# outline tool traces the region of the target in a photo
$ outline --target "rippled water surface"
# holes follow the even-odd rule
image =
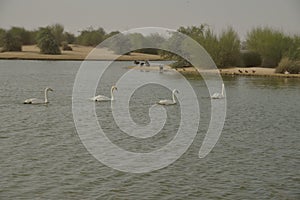
[[[197,94],[201,110],[201,118],[198,133],[193,143],[185,154],[172,164],[162,169],[148,173],[134,174],[117,171],[104,165],[88,153],[77,134],[72,115],[72,93],[75,77],[81,62],[49,61],[10,61],[0,60],[0,199],[146,199],[300,199],[300,161],[300,79],[293,79],[254,77],[223,77],[227,96],[227,114],[224,128],[218,143],[207,157],[199,160],[198,153],[210,119],[210,101],[205,84],[202,79],[190,78],[190,82]],[[148,152],[163,146],[172,140],[179,125],[180,118],[178,118],[179,106],[172,106],[167,108],[168,119],[161,133],[150,139],[140,141],[136,138],[129,137],[118,129],[110,112],[110,103],[95,103],[99,124],[106,132],[111,141],[123,148],[131,151]],[[130,114],[135,122],[142,125],[149,123],[148,108],[160,99],[171,97],[168,89],[156,85],[149,85],[138,89],[132,97],[130,104]],[[107,71],[96,91],[109,96],[109,89],[132,62],[117,62]],[[24,105],[23,101],[28,98],[37,97],[43,98],[43,89],[49,86],[55,90],[49,94],[50,105]],[[160,76],[169,81],[177,80],[177,76],[167,73],[136,71],[142,74],[148,73],[152,76]],[[104,66],[105,62],[93,62],[92,65]]]

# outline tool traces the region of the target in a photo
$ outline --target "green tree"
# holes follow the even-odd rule
[[[251,50],[260,54],[262,58],[262,66],[269,67],[273,67],[277,66],[279,62],[284,55],[288,50],[291,44],[291,41],[289,37],[285,36],[282,32],[266,27],[263,28],[259,27],[260,28],[255,28],[252,30],[247,34],[246,45],[248,50]]]
[[[219,40],[219,48],[218,62],[219,60],[218,66],[221,67],[236,66],[240,61],[240,41],[238,35],[233,29],[234,28],[229,27],[229,28],[221,33]]]
[[[88,29],[81,31],[80,35],[77,38],[77,43],[81,45],[90,46],[96,46],[102,42],[105,38],[105,32],[103,28],[99,28],[96,30],[91,27],[88,28]]]
[[[74,34],[67,32],[65,32],[64,35],[64,39],[67,43],[68,44],[73,44],[76,40],[76,38]]]
[[[4,29],[0,28],[0,46],[1,48],[4,44],[4,40],[3,42],[4,36],[6,33],[6,31]]]
[[[64,26],[60,24],[54,24],[48,27],[51,31],[51,32],[59,46],[61,46],[61,44],[64,40]]]
[[[61,54],[58,43],[55,38],[48,26],[47,28],[40,28],[40,29],[37,35],[37,45],[40,49],[40,52],[46,54]]]
[[[111,37],[120,33],[119,31],[113,31],[109,33],[104,36],[104,39],[107,39]]]
[[[33,40],[32,35],[30,31],[28,31],[21,27],[13,27],[8,31],[14,36],[20,38],[20,40],[23,46],[24,45],[29,45],[34,43],[34,38]]]
[[[109,42],[105,42],[105,44],[103,44],[109,48],[109,49],[113,51],[117,54],[123,54],[124,52],[128,52],[124,54],[130,54],[131,48],[131,42],[128,36],[127,36],[123,34],[120,34],[116,35],[111,38],[110,38]]]

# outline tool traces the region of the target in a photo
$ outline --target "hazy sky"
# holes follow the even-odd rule
[[[107,31],[119,30],[122,31],[133,28],[150,26],[161,27],[176,29],[181,26],[199,25],[203,23],[207,23],[217,32],[231,25],[239,34],[242,39],[251,28],[264,25],[280,29],[292,34],[300,34],[300,0],[180,0],[83,0],[79,1],[71,0],[0,0],[0,27],[8,29],[12,26],[19,26],[30,30],[43,26],[59,23],[64,24],[65,30],[77,34],[79,30],[82,30],[90,26],[97,28],[102,27]]]

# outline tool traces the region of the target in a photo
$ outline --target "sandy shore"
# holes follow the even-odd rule
[[[204,69],[200,70],[201,75],[202,74],[211,74],[220,73],[221,75],[228,76],[254,76],[277,77],[296,78],[300,78],[300,74],[281,74],[275,73],[275,69],[271,68],[252,67],[246,68],[242,68],[234,67],[232,68],[220,69],[216,69],[210,70],[212,69],[206,70]],[[199,75],[199,72],[193,67],[184,68],[180,68],[174,69],[169,66],[165,65],[163,69],[165,70],[163,71],[173,71],[175,70],[179,72],[184,75]],[[135,66],[130,66],[127,68],[131,69],[133,68],[138,70],[147,71],[159,70],[158,66],[143,67]]]
[[[219,71],[221,75],[236,76],[268,76],[277,77],[296,78],[300,78],[300,74],[283,74],[275,73],[275,69],[273,68],[268,68],[254,67],[244,68],[232,67],[234,68],[219,69],[221,70],[215,69],[217,70],[200,70],[201,73],[218,73],[218,71]],[[180,68],[176,70],[178,71],[185,75],[194,75],[198,74],[197,70],[195,68],[191,67],[187,68]]]
[[[95,48],[89,47],[77,45],[70,45],[74,51],[62,51],[62,55],[51,55],[41,54],[39,48],[35,45],[28,45],[22,47],[22,52],[6,52],[0,53],[0,59],[13,59],[36,60],[85,60],[87,55]],[[142,60],[162,60],[161,56],[156,55],[152,55],[139,53],[133,53],[130,55],[124,55],[120,56],[117,60],[123,61]],[[95,49],[93,55],[93,56],[88,59],[95,60],[113,60],[115,57],[117,55],[107,49]]]

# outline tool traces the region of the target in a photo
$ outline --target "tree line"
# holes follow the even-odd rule
[[[177,31],[189,36],[201,45],[210,55],[218,67],[222,68],[234,66],[249,67],[255,66],[270,67],[278,67],[277,71],[281,73],[287,71],[293,73],[300,73],[300,35],[289,35],[270,27],[257,27],[252,29],[247,33],[245,41],[241,41],[237,33],[232,27],[228,27],[219,34],[217,34],[211,29],[209,25],[203,24],[199,26],[179,27]],[[183,48],[188,44],[181,41],[178,35],[173,34],[169,37],[164,37],[158,34],[152,34],[145,36],[138,33],[133,33],[125,36],[118,31],[108,33],[102,28],[95,29],[92,27],[82,30],[78,36],[68,32],[64,31],[64,26],[60,24],[55,24],[47,27],[42,27],[37,30],[29,31],[19,27],[13,27],[8,30],[0,29],[0,45],[3,51],[22,51],[22,45],[30,45],[35,44],[41,49],[41,53],[50,54],[60,54],[61,50],[73,50],[68,44],[75,44],[87,46],[96,46],[107,39],[115,35],[116,37],[103,45],[116,53],[125,52],[129,54],[133,51],[160,55],[166,59],[178,61],[173,64],[174,67],[180,67],[191,66],[186,60],[172,53],[163,51],[158,49],[144,48],[148,44],[158,44],[166,47]]]

